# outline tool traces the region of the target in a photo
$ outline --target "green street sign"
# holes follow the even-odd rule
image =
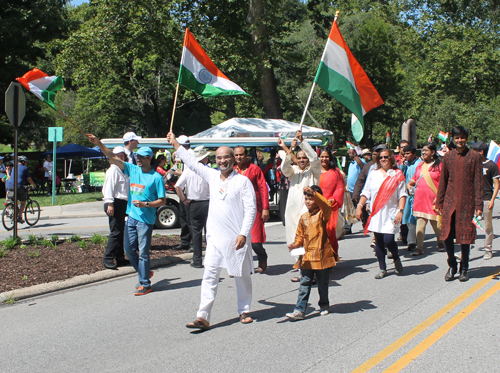
[[[55,141],[60,142],[63,140],[63,128],[61,127],[49,127],[48,130],[48,141],[53,142]]]

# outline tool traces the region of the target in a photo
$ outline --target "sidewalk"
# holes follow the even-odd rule
[[[41,207],[40,220],[53,219],[75,218],[76,217],[82,218],[87,217],[102,217],[106,216],[103,208],[104,202],[100,201],[94,202],[87,202],[75,204],[62,205],[48,206]]]

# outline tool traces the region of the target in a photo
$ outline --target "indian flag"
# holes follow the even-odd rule
[[[348,141],[346,141],[346,145],[348,149],[354,149],[356,146],[350,142]]]
[[[438,137],[439,135],[439,139],[440,139],[444,142],[446,142],[448,138],[449,134],[449,132],[446,132],[446,133],[442,131],[440,131]]]
[[[389,144],[391,140],[390,132],[388,131],[387,130],[386,137],[386,144]]]
[[[54,101],[56,92],[63,87],[63,79],[58,76],[49,76],[41,70],[35,68],[25,74],[20,78],[15,79],[21,84],[28,90],[45,102],[54,109],[55,109]]]
[[[180,70],[179,72],[178,83],[202,96],[206,97],[236,95],[248,95],[245,91],[226,77],[215,65],[198,43],[190,31],[186,27]]]
[[[343,104],[354,114],[357,120],[353,119],[352,124],[353,134],[356,141],[360,141],[363,136],[363,116],[371,110],[383,104],[384,102],[371,82],[366,73],[351,52],[344,40],[338,28],[336,19],[333,23],[317,73],[314,81],[324,90]]]

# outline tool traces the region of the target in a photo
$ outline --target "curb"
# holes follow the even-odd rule
[[[61,219],[85,218],[100,217],[107,217],[107,215],[103,213],[85,213],[81,214],[74,214],[58,215],[44,216],[40,216],[39,220]]]
[[[81,275],[68,279],[60,281],[56,281],[44,284],[33,285],[33,286],[16,290],[0,293],[0,304],[11,298],[18,300],[24,299],[47,294],[62,290],[65,290],[89,284],[123,276],[136,273],[133,267],[128,266],[115,270],[107,269],[87,275]],[[156,268],[166,266],[184,261],[193,257],[191,253],[180,254],[180,255],[151,260],[151,268]]]

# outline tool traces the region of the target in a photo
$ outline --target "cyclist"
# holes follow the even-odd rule
[[[26,156],[19,156],[18,161],[17,172],[15,167],[13,168],[9,178],[6,183],[7,191],[12,192],[14,191],[14,178],[17,174],[18,183],[17,196],[19,201],[21,205],[18,216],[18,222],[23,223],[22,216],[26,204],[27,198],[27,194],[24,186],[28,183],[36,188],[36,185],[33,181],[31,177],[27,166],[28,160]]]

